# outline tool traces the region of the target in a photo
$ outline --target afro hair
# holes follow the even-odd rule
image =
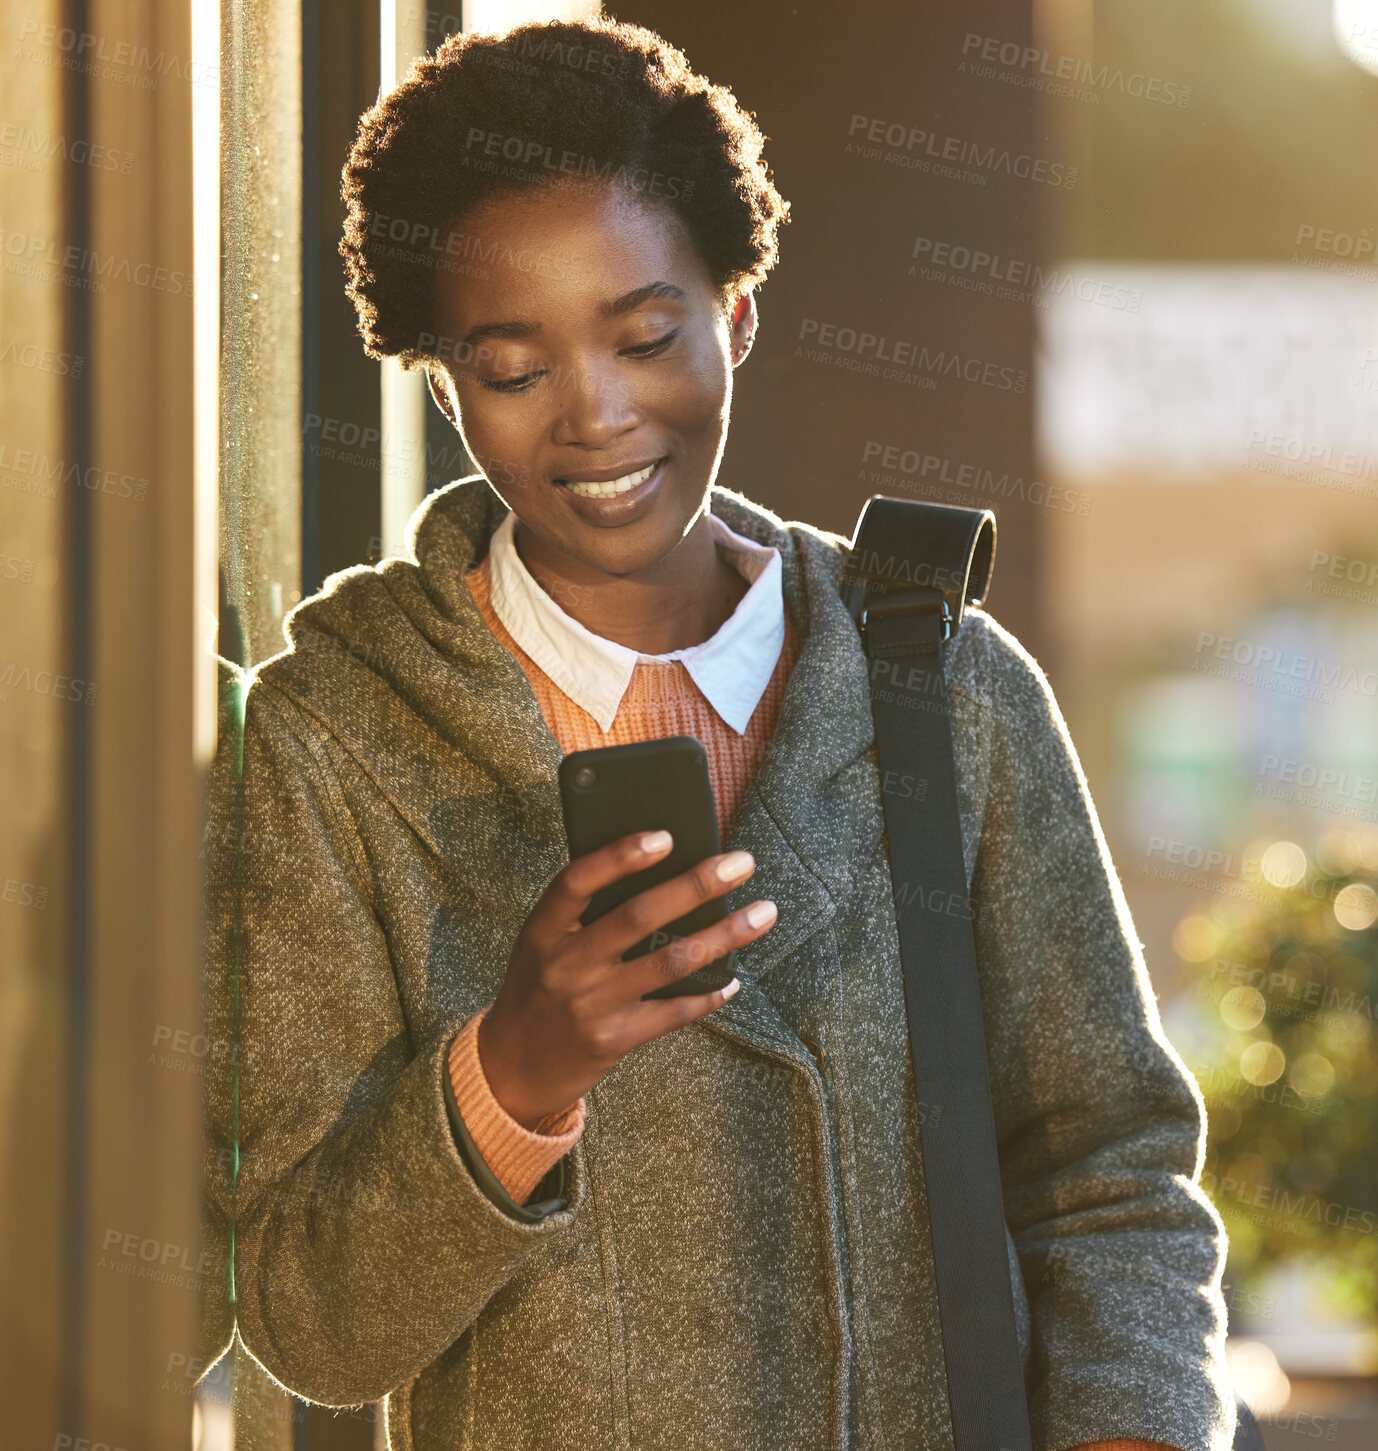
[[[668,206],[684,221],[721,299],[761,283],[777,259],[777,232],[790,214],[760,155],[765,136],[730,91],[693,72],[683,54],[650,29],[600,16],[585,21],[524,24],[499,35],[458,33],[413,62],[405,79],[364,114],[342,177],[347,216],[340,250],[366,351],[372,358],[397,357],[406,368],[423,364],[433,335],[432,294],[437,270],[466,270],[467,241],[456,230],[459,221],[487,200],[559,185],[613,183]]]

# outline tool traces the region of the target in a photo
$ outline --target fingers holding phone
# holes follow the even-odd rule
[[[638,893],[585,928],[600,949],[618,957],[617,974],[641,1000],[681,998],[694,1007],[687,1015],[648,1014],[651,1023],[688,1021],[706,1011],[700,1004],[720,1005],[737,979],[735,975],[721,988],[695,994],[673,990],[691,975],[698,976],[719,962],[735,962],[735,950],[764,934],[774,923],[777,914],[774,902],[762,899],[686,934],[672,928],[693,921],[696,910],[721,898],[749,878],[756,866],[749,853],[740,851],[709,857],[677,876]],[[644,947],[640,955],[629,955]]]
[[[708,902],[715,902],[748,878],[755,865],[747,854],[715,854],[676,876],[645,889],[586,926],[581,920],[598,893],[663,863],[675,848],[669,832],[632,834],[576,858],[557,874],[533,909],[514,948],[502,989],[479,1027],[479,1055],[494,1096],[511,1116],[528,1128],[574,1102],[630,1051],[722,1006],[740,986],[735,976],[718,988],[656,1000],[645,994],[675,985],[769,931],[777,916],[774,903],[758,901],[687,936],[677,936],[628,962],[624,953]]]
[[[750,876],[755,864],[746,852],[720,852],[716,811],[704,747],[694,737],[678,736],[572,753],[560,762],[559,781],[571,860],[551,882],[527,920],[512,953],[503,987],[479,1027],[479,1054],[494,1094],[512,1116],[527,1126],[571,1104],[631,1050],[717,1009],[737,991],[735,952],[772,928],[775,904],[761,900],[729,914],[722,899]]]

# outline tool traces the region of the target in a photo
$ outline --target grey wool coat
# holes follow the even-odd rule
[[[291,647],[253,671],[245,708],[242,850],[216,907],[209,1008],[214,1034],[237,1039],[210,1091],[209,1210],[226,1242],[233,1224],[234,1322],[250,1354],[297,1395],[335,1407],[386,1398],[389,1445],[409,1451],[684,1451],[944,1451],[951,1446],[919,1135],[864,654],[838,589],[847,540],[791,521],[715,484],[710,507],[738,532],[781,550],[785,599],[801,640],[774,739],[723,848],[747,848],[759,865],[727,901],[776,900],[777,925],[739,953],[741,992],[715,1013],[631,1052],[588,1093],[585,1132],[520,1218],[501,1206],[470,1172],[445,1105],[446,1049],[458,1025],[496,997],[520,926],[567,858],[556,773],[561,754],[519,664],[486,627],[462,581],[507,510],[484,480],[472,477],[431,494],[413,520],[413,557],[343,571],[288,617]],[[1227,1451],[1235,1422],[1223,1357],[1223,1226],[1199,1186],[1205,1121],[1199,1090],[1164,1037],[1127,906],[1061,714],[1037,663],[992,617],[971,609],[945,660],[1009,1237],[1035,1447],[1050,1451],[1126,1436],[1192,1451]]]

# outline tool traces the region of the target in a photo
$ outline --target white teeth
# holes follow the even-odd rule
[[[648,479],[656,469],[658,463],[654,463],[641,470],[614,480],[589,483],[566,483],[565,487],[582,497],[612,497],[629,491]]]

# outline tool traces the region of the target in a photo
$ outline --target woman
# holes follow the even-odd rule
[[[292,648],[257,669],[245,705],[241,960],[219,980],[216,1011],[240,1023],[237,1123],[222,1103],[215,1130],[240,1167],[217,1201],[234,1228],[237,1329],[250,1353],[296,1394],[334,1406],[386,1398],[390,1445],[438,1447],[942,1447],[951,1445],[900,967],[862,647],[839,594],[845,539],[777,516],[715,483],[737,367],[749,352],[785,206],[769,179],[755,122],[652,32],[602,20],[450,39],[365,115],[345,176],[349,286],[369,354],[420,366],[482,473],[432,494],[413,521],[414,558],[345,571],[288,617]],[[1204,1127],[1200,1095],[1162,1035],[1131,921],[1061,716],[1038,665],[990,616],[972,609],[945,660],[1020,1329],[1036,1446],[1223,1451],[1234,1427],[1223,1360],[1222,1226],[1198,1185]],[[594,890],[658,859],[669,843],[640,835],[568,862],[555,773],[567,750],[687,732],[706,744],[725,851],[585,928],[578,919]],[[711,896],[726,897],[727,919],[681,946],[623,964],[626,948]],[[642,1002],[643,994],[735,946],[741,971],[721,992]]]

